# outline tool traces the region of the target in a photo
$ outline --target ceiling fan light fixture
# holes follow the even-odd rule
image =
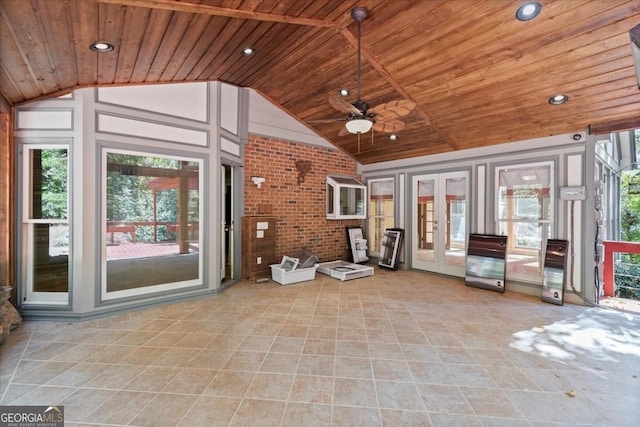
[[[110,43],[102,41],[96,41],[89,46],[91,50],[95,52],[102,53],[109,52],[114,50],[114,45]]]
[[[347,121],[345,126],[348,131],[353,134],[360,134],[365,133],[371,130],[373,124],[370,120],[364,119],[352,119],[354,120]]]
[[[542,7],[540,3],[536,2],[528,2],[518,7],[516,14],[516,18],[520,21],[528,21],[533,19],[538,16],[541,11]]]
[[[550,98],[548,102],[552,105],[561,105],[567,102],[569,98],[567,95],[562,94],[558,94]]]

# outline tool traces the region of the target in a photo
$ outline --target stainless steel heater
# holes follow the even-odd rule
[[[466,262],[466,269],[465,284],[469,286],[502,292],[506,291],[505,290],[506,257],[507,241],[507,236],[479,234],[471,234],[469,237]]]
[[[564,240],[551,239],[547,240],[544,262],[542,292],[541,301],[559,305],[562,305],[566,280],[566,274],[568,241]]]

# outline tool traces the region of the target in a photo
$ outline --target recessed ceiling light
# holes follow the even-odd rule
[[[561,94],[559,94],[552,97],[548,100],[549,104],[554,105],[559,105],[563,104],[567,102],[569,98],[567,95]]]
[[[518,8],[516,14],[516,18],[521,21],[528,21],[538,16],[541,10],[541,5],[537,2],[527,2]]]
[[[95,42],[90,45],[90,49],[96,52],[109,52],[114,50],[114,45],[110,43],[106,42],[99,41]]]
[[[251,48],[252,47],[247,47],[242,50],[242,55],[245,56],[249,56],[254,54],[255,53],[255,49]]]
[[[350,93],[348,89],[344,88],[342,88],[338,90],[338,94],[342,97],[348,97]]]
[[[397,141],[399,139],[398,135],[394,134],[390,134],[388,137],[389,140],[393,141]]]

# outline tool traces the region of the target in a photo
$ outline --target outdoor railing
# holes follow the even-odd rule
[[[640,254],[640,242],[608,241],[603,241],[604,249],[604,267],[603,278],[604,284],[603,286],[604,296],[615,296],[615,274],[614,253],[619,252],[619,253]]]

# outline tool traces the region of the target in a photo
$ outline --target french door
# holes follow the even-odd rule
[[[412,210],[412,267],[418,269],[463,277],[465,273],[465,253],[467,233],[466,227],[468,216],[468,171],[412,176],[411,198]]]

